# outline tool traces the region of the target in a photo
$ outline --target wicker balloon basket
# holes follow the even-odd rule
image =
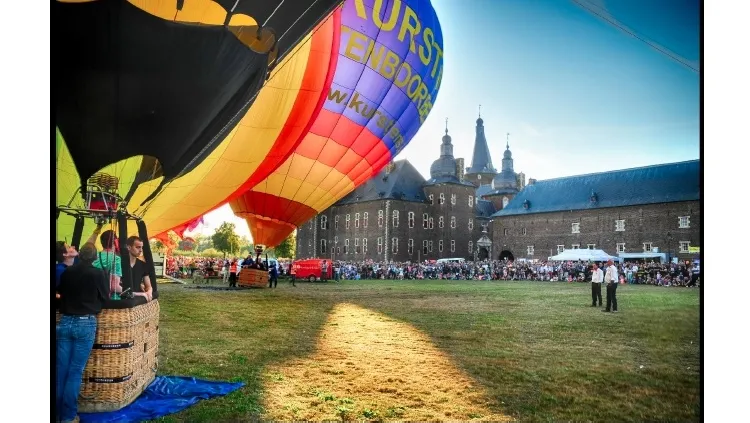
[[[157,357],[159,341],[159,304],[157,299],[147,303],[130,308],[114,309],[105,309],[98,315],[96,340],[84,371],[77,409],[81,412],[97,412],[116,411],[132,403],[155,378],[157,369]]]
[[[268,271],[264,270],[255,269],[249,268],[244,268],[240,271],[237,285],[240,287],[268,287],[269,279]]]

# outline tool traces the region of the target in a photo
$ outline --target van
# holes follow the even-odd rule
[[[296,279],[305,279],[311,282],[319,281],[322,277],[322,269],[323,261],[326,261],[327,267],[325,279],[333,279],[333,266],[330,260],[324,259],[306,259],[304,260],[295,260],[292,264],[291,274],[295,276]]]
[[[462,263],[466,260],[463,258],[446,258],[442,259],[438,259],[437,262],[438,264],[443,263]]]

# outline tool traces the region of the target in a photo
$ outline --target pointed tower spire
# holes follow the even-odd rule
[[[445,132],[447,136],[448,133],[448,119],[446,116],[446,123]]]
[[[476,122],[476,133],[471,165],[467,170],[466,174],[496,174],[496,170],[493,166],[489,149],[485,134],[483,123],[483,119],[481,117],[481,105],[479,105],[479,116]]]
[[[510,133],[507,133],[506,136],[506,150],[509,150],[509,137]]]

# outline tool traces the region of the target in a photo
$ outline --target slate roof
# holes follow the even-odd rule
[[[475,196],[480,197],[480,198],[484,195],[486,195],[493,191],[493,190],[490,184],[486,184],[484,185],[480,185],[476,190]]]
[[[492,216],[496,217],[549,212],[617,207],[683,201],[700,200],[700,160],[694,160],[598,173],[573,176],[539,181],[527,186],[511,200],[505,208]],[[597,202],[591,202],[592,191],[596,196]],[[527,200],[529,205],[528,210],[523,207]]]
[[[405,201],[420,202],[427,201],[422,186],[425,182],[424,178],[408,160],[400,160],[394,162],[394,168],[390,174],[386,175],[386,169],[381,170],[378,174],[337,202],[336,205],[340,205],[358,203],[377,200],[392,199],[396,199]]]
[[[485,173],[496,173],[496,169],[493,167],[490,152],[484,132],[483,121],[481,118],[477,119],[476,133],[471,165],[466,171],[466,174]]]
[[[494,204],[490,201],[481,199],[476,202],[475,207],[475,215],[479,218],[489,218],[495,213],[495,209]]]

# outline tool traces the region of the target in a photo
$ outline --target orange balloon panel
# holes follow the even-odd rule
[[[274,70],[266,85],[262,88],[255,102],[237,126],[205,160],[189,173],[169,183],[155,199],[135,212],[141,213],[149,228],[150,233],[159,234],[174,228],[179,228],[236,197],[261,181],[286,160],[308,131],[312,120],[321,110],[335,69],[335,56],[332,51],[338,43],[336,25],[337,18],[335,14],[325,20],[286,57]],[[130,203],[139,204],[158,186],[160,179],[141,184]]]

